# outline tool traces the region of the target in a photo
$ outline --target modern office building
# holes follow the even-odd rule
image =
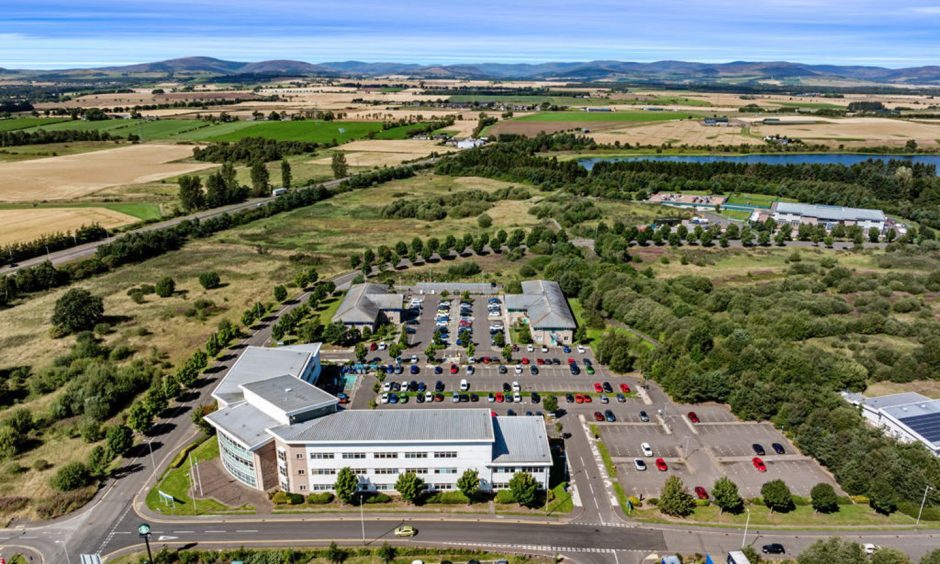
[[[874,426],[880,428],[888,435],[902,442],[919,442],[929,449],[935,456],[940,456],[940,400],[933,400],[918,393],[906,392],[871,398],[855,393],[843,393],[843,397],[851,404],[859,407],[863,416]]]
[[[573,335],[577,325],[560,286],[554,281],[535,280],[522,282],[523,294],[507,294],[504,299],[510,323],[513,324],[520,320],[528,325],[533,341],[537,344],[552,346],[571,344],[573,340]]]
[[[347,327],[361,329],[365,327],[372,329],[385,322],[400,323],[404,304],[404,298],[402,294],[391,293],[386,285],[365,283],[351,286],[333,317],[334,322],[341,322]]]
[[[467,469],[477,470],[482,490],[504,489],[515,472],[523,471],[532,474],[543,488],[547,487],[552,458],[542,417],[495,416],[487,409],[432,409],[342,410],[337,398],[314,385],[319,374],[319,344],[271,349],[248,347],[213,393],[221,408],[205,418],[217,431],[223,467],[245,486],[265,491],[277,488],[298,494],[332,490],[339,470],[349,466],[359,477],[362,491],[393,491],[399,474],[413,471],[433,490],[455,490],[457,480]]]

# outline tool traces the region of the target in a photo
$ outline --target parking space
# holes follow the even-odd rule
[[[618,474],[621,478],[621,482],[631,495],[635,495],[641,499],[646,499],[652,497],[658,497],[667,478],[672,475],[678,475],[684,483],[692,487],[697,484],[698,476],[691,473],[684,463],[676,461],[667,461],[668,467],[666,471],[659,471],[651,458],[645,458],[646,469],[642,471],[637,470],[632,461],[617,464]]]
[[[602,424],[598,423],[598,428],[602,438],[612,457],[617,458],[629,458],[642,457],[653,459],[661,457],[667,459],[680,457],[680,445],[674,436],[666,433],[662,426],[654,423],[645,424],[641,423],[610,423]],[[641,443],[648,443],[653,452],[652,456],[644,455],[640,447]]]
[[[682,404],[677,406],[678,411],[687,417],[690,411],[696,414],[702,424],[713,423],[735,423],[739,420],[724,406],[713,404],[690,405]]]
[[[792,449],[782,434],[769,423],[747,423],[740,422],[728,424],[701,424],[696,426],[699,436],[707,447],[718,457],[752,457],[758,454],[752,446],[758,444],[765,453],[764,458],[769,459],[776,455],[771,445],[778,444],[787,452],[793,453]]]

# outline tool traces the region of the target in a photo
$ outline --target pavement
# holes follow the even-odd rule
[[[194,397],[171,412],[173,417],[157,422],[162,433],[140,448],[115,477],[108,480],[90,504],[75,513],[50,522],[21,525],[0,530],[0,555],[27,551],[34,561],[72,564],[82,554],[116,555],[144,549],[136,529],[142,521],[152,524],[152,548],[187,546],[203,548],[324,545],[332,541],[347,545],[373,545],[387,541],[403,545],[471,547],[510,553],[559,554],[575,562],[641,562],[648,554],[709,552],[717,558],[745,544],[783,543],[792,555],[822,538],[837,535],[850,540],[900,548],[916,559],[940,544],[940,530],[867,531],[860,529],[847,532],[780,530],[765,531],[752,527],[745,539],[741,530],[692,526],[643,524],[627,519],[618,508],[589,426],[593,409],[613,408],[624,421],[644,407],[652,414],[665,405],[661,423],[696,440],[698,436],[683,420],[682,407],[670,409],[666,395],[655,385],[624,403],[560,404],[567,413],[560,418],[567,433],[566,452],[574,495],[579,504],[568,517],[489,515],[408,514],[405,519],[420,531],[413,539],[395,539],[390,532],[404,520],[401,515],[351,513],[174,517],[156,514],[147,509],[143,498],[178,450],[193,440],[199,432],[190,422],[189,408],[207,400],[216,380],[222,377],[245,346],[266,344],[271,326],[278,316],[306,301],[303,294],[264,321],[252,335],[232,347],[232,353],[222,358]],[[488,386],[509,377],[531,387],[548,375],[499,375],[494,366],[471,376],[474,385]],[[635,377],[616,378],[601,368],[596,376],[556,376],[583,383],[596,381],[642,383]],[[720,411],[698,406],[704,424],[728,425]],[[339,289],[347,288],[358,272],[350,272],[332,279]],[[353,402],[375,395],[361,382]],[[504,412],[511,407],[504,404],[446,404],[458,407],[485,405]],[[531,402],[511,408],[537,409]],[[531,357],[556,355],[536,352]]]

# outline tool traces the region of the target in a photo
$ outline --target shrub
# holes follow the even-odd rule
[[[512,494],[511,490],[498,490],[495,497],[495,502],[499,504],[510,504],[515,503],[515,499]]]
[[[221,282],[219,275],[213,271],[205,272],[200,274],[198,279],[200,284],[204,289],[208,290],[217,288],[220,286]]]
[[[155,285],[155,292],[159,297],[164,298],[172,296],[175,291],[175,282],[170,276],[159,279]]]
[[[87,466],[80,462],[72,462],[60,468],[50,481],[50,485],[55,489],[61,492],[66,492],[76,490],[84,487],[90,484],[92,480],[91,474]]]
[[[272,502],[277,505],[281,505],[288,504],[289,500],[287,492],[282,491],[278,491],[274,493],[271,499]]]
[[[97,488],[91,486],[68,492],[62,492],[56,493],[47,498],[36,501],[35,506],[36,511],[39,517],[43,519],[52,519],[73,511],[83,506],[95,495]]]
[[[324,492],[320,493],[313,493],[307,496],[306,501],[309,504],[319,505],[322,504],[328,504],[333,502],[335,498],[334,494],[331,492]]]
[[[484,229],[488,229],[492,226],[493,222],[492,218],[486,213],[481,213],[477,218],[477,222],[480,227]]]
[[[92,329],[102,318],[104,314],[103,301],[101,297],[95,296],[86,290],[78,288],[74,288],[69,290],[56,301],[52,318],[52,323],[58,330],[66,334]]]
[[[391,497],[386,494],[379,492],[377,492],[365,498],[364,502],[367,504],[371,504],[388,503],[392,501]]]
[[[288,503],[291,505],[298,505],[303,504],[305,500],[304,496],[299,494],[293,493],[288,493],[287,496]]]
[[[0,498],[0,514],[5,514],[15,512],[25,508],[28,504],[30,498],[19,496],[5,496]]]
[[[814,486],[811,491],[811,502],[814,510],[824,513],[830,513],[838,510],[838,498],[832,486],[825,483],[819,483]]]
[[[427,499],[427,503],[451,505],[463,504],[465,505],[469,503],[469,498],[460,491],[447,491],[445,492],[439,492],[432,495]]]
[[[472,276],[482,272],[481,268],[477,263],[470,261],[452,265],[448,269],[448,274],[455,277],[463,277]]]
[[[35,471],[43,471],[49,469],[53,465],[46,460],[41,458],[34,461],[31,468]]]

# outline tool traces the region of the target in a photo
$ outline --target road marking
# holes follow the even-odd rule
[[[257,530],[237,530],[234,532],[239,533],[256,533],[259,531]]]
[[[178,534],[191,534],[195,533],[195,531],[189,530],[176,530],[171,532]]]
[[[226,530],[206,530],[205,533],[209,534],[213,534],[226,533]]]

